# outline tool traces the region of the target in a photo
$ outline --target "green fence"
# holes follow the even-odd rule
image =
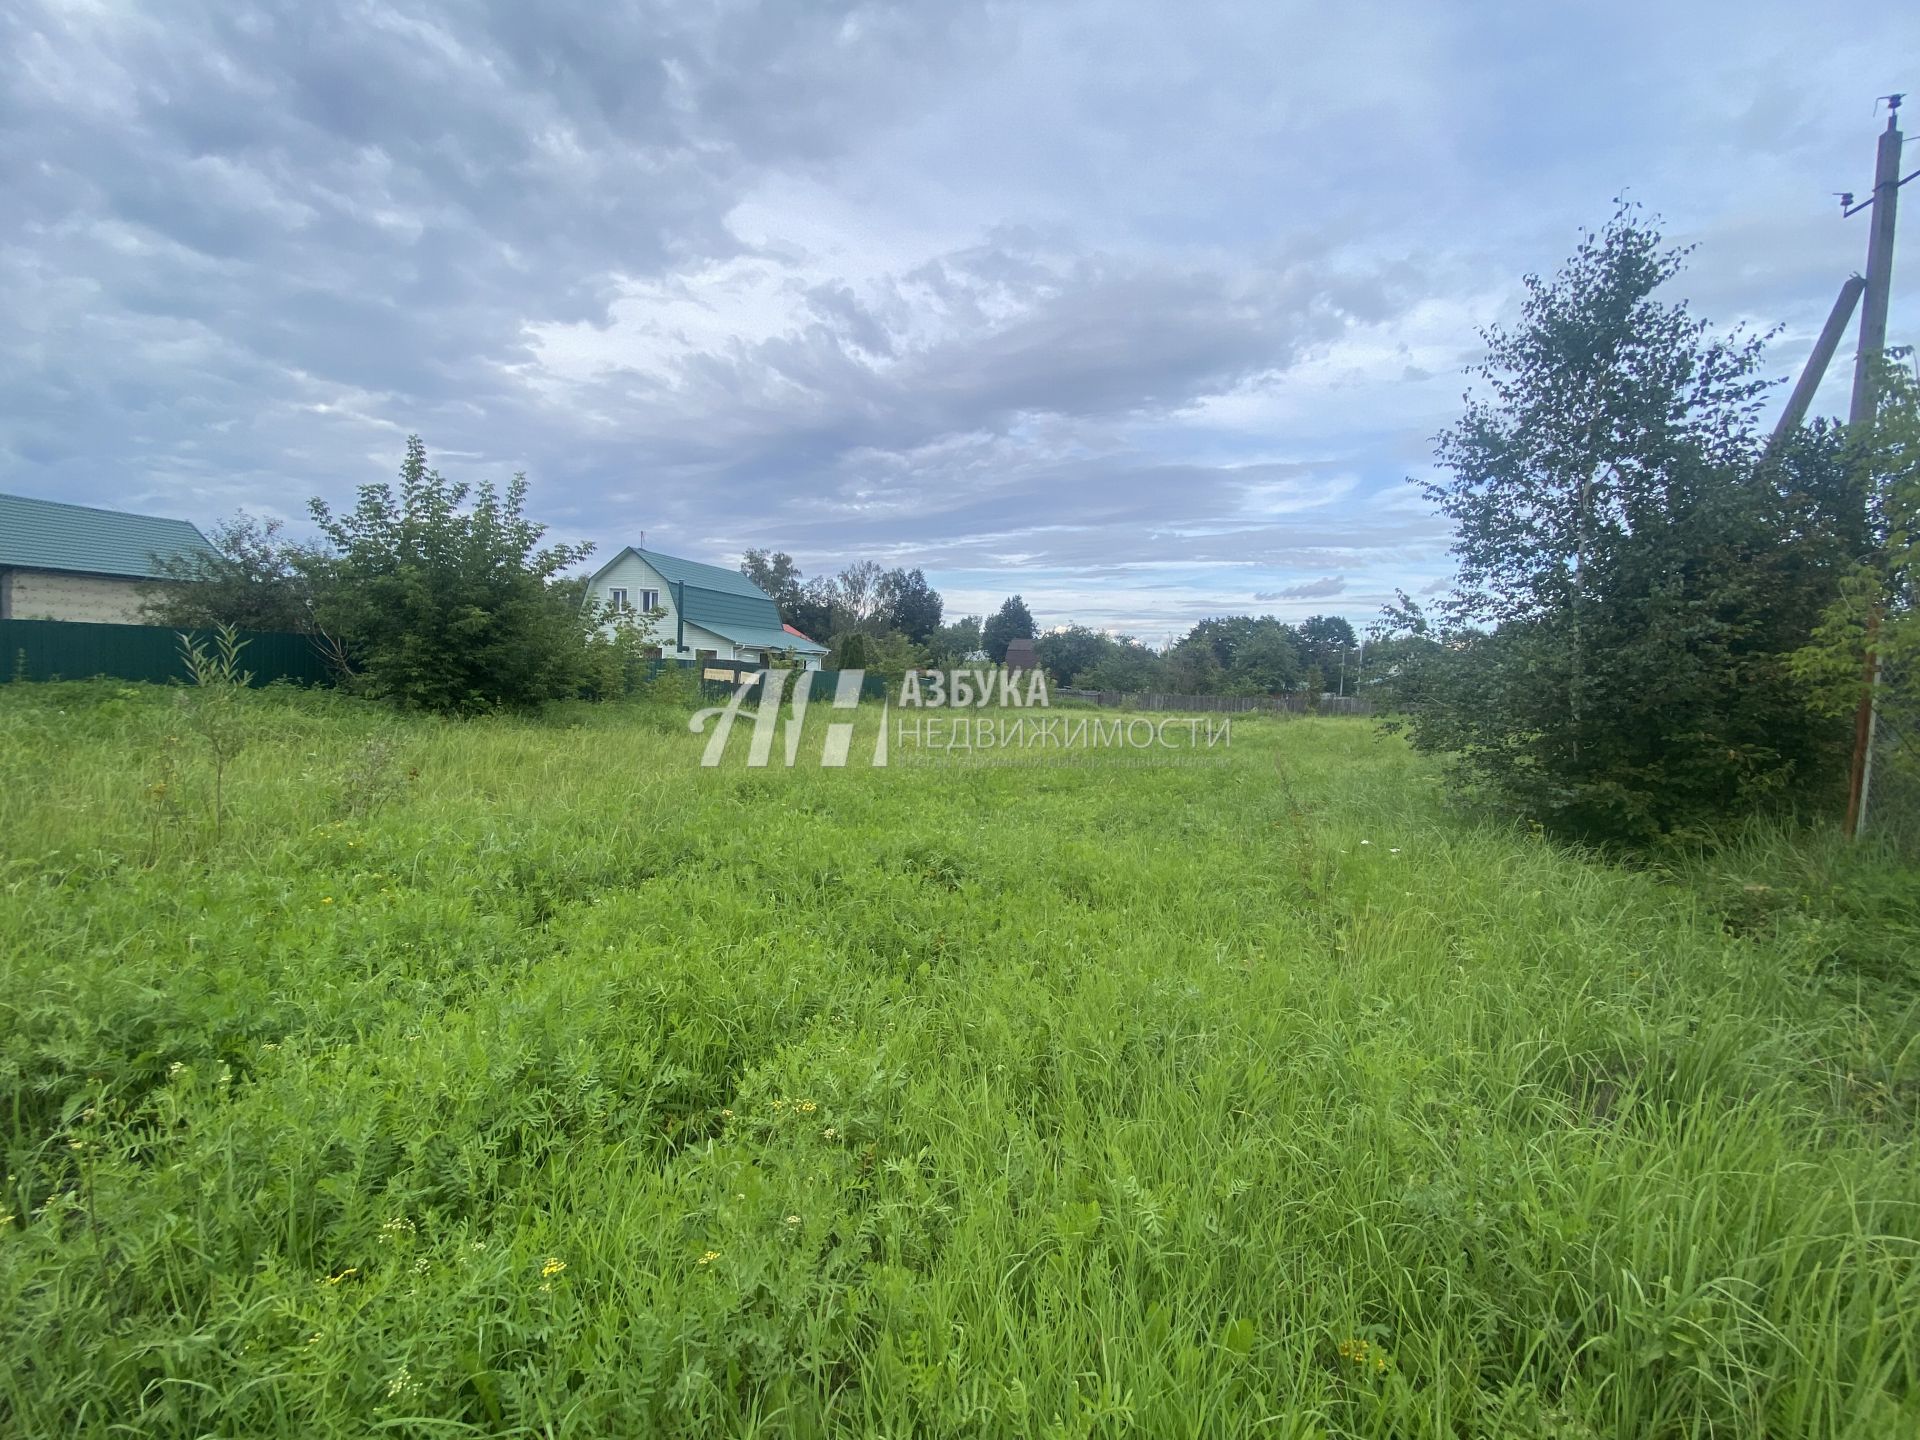
[[[191,681],[181,655],[180,632],[167,627],[16,619],[0,621],[0,681],[112,678],[158,683]],[[254,686],[285,680],[304,685],[331,685],[333,676],[313,637],[291,633],[242,631],[241,666],[253,672]],[[213,633],[196,631],[193,637],[210,645]]]

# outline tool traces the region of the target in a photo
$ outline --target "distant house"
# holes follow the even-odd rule
[[[782,621],[775,601],[739,571],[629,546],[618,553],[590,579],[587,592],[617,612],[663,612],[654,622],[660,653],[665,658],[741,660],[759,664],[792,653],[809,669],[818,669],[829,650]]]
[[[0,493],[0,619],[35,619],[126,624],[142,624],[142,607],[164,576],[153,557],[215,553],[204,535],[190,522]]]

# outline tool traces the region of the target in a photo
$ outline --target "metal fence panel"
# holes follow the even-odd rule
[[[64,621],[0,619],[0,681],[111,678],[158,683],[191,681],[182,656],[179,631],[166,627]],[[241,631],[245,647],[240,654],[241,668],[252,671],[255,687],[283,680],[303,685],[331,685],[334,677],[314,637],[292,633]],[[213,632],[193,631],[193,638],[210,646]]]

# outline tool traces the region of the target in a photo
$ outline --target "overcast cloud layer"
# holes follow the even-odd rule
[[[1075,619],[1162,639],[1209,612],[1370,615],[1396,585],[1426,593],[1445,581],[1447,535],[1405,481],[1430,467],[1430,436],[1455,413],[1477,326],[1511,316],[1522,271],[1553,268],[1624,190],[1701,248],[1678,290],[1714,321],[1785,325],[1770,368],[1796,372],[1842,278],[1863,264],[1865,217],[1842,223],[1830,191],[1870,189],[1875,94],[1920,83],[1920,16],[1889,7],[1763,3],[1655,5],[924,4],[288,3],[27,3],[0,14],[0,490],[211,520],[242,507],[301,520],[309,494],[337,502],[394,471],[410,430],[457,479],[530,473],[536,511],[559,536],[730,561],[746,546],[786,549],[812,574],[861,557],[924,567],[957,615],[1022,591],[1043,625]],[[1896,259],[1896,287],[1920,296],[1920,186]],[[1920,340],[1920,303],[1895,295],[1893,339]],[[1820,408],[1845,405],[1839,364]]]

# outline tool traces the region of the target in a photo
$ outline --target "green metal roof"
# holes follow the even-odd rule
[[[650,565],[669,582],[677,582],[711,592],[762,601],[770,606],[773,602],[753,581],[739,571],[634,547],[633,552]]]
[[[694,622],[702,624],[739,646],[758,649],[775,649],[806,654],[828,654],[828,648],[801,636],[793,635],[777,624],[770,629],[762,627],[717,626],[709,622]]]
[[[214,553],[203,534],[189,522],[0,493],[0,565],[152,579],[163,574],[154,564],[154,554]]]

